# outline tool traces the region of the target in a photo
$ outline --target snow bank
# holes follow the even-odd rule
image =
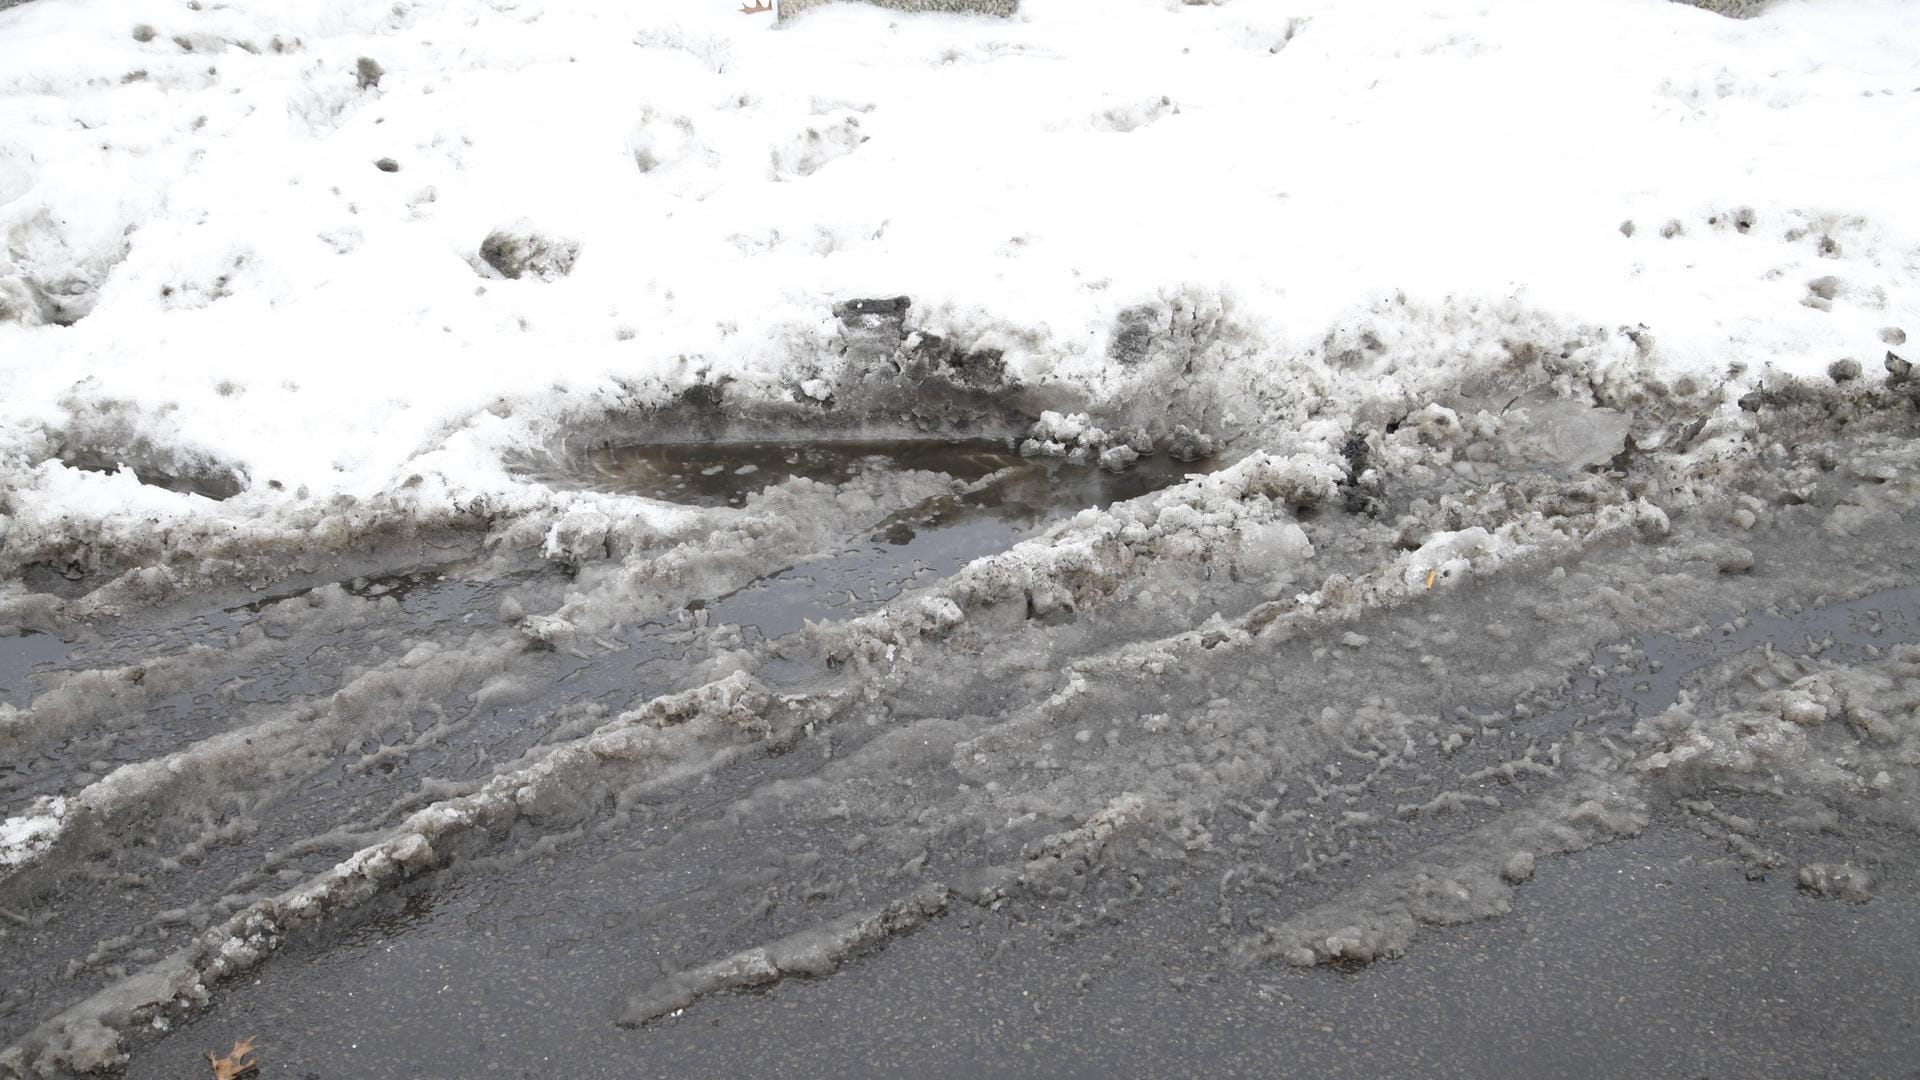
[[[155,7],[140,0],[71,0],[0,11],[0,509],[6,562],[50,561],[62,541],[116,548],[174,531],[185,546],[240,532],[289,538],[338,511],[332,499],[399,499],[391,514],[451,520],[481,499],[496,514],[555,506],[500,464],[572,427],[724,382],[731,400],[820,400],[847,362],[832,304],[852,297],[911,295],[916,327],[999,359],[1010,385],[1044,388],[1038,408],[1093,412],[1103,428],[1169,409],[1218,435],[1262,430],[1321,398],[1393,398],[1585,333],[1594,377],[1757,381],[1773,370],[1819,375],[1849,357],[1875,372],[1886,343],[1915,325],[1915,217],[1907,191],[1920,160],[1910,50],[1920,11],[1892,0],[1804,0],[1741,21],[1658,0],[1544,6],[1513,0],[1442,12],[1412,1],[1382,4],[1029,0],[1008,20],[824,5],[776,23],[717,0],[613,6],[583,0]],[[125,521],[132,483],[73,471],[119,464],[166,484]]]

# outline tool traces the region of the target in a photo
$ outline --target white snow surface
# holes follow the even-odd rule
[[[29,812],[7,818],[0,822],[0,872],[14,865],[29,862],[47,849],[62,829],[67,811],[67,800],[62,797],[38,800]]]
[[[1887,327],[1919,332],[1920,6],[1901,0],[1782,0],[1757,19],[1735,21],[1667,0],[1221,0],[1025,0],[1014,19],[902,14],[856,4],[827,5],[778,25],[727,0],[249,0],[35,0],[0,13],[0,523],[30,521],[272,519],[300,499],[410,488],[421,504],[547,496],[502,468],[503,455],[650,392],[731,375],[746,394],[819,396],[837,299],[910,294],[914,322],[969,346],[1000,347],[1015,378],[1122,395],[1127,373],[1107,355],[1120,312],[1155,302],[1229,314],[1244,347],[1223,381],[1248,404],[1312,392],[1340,373],[1324,356],[1363,331],[1385,344],[1398,366],[1346,375],[1388,385],[1481,360],[1511,326],[1646,328],[1651,344],[1604,354],[1646,376],[1818,373],[1849,356],[1877,375]],[[221,505],[47,460],[97,431],[239,470],[248,490]],[[488,232],[520,220],[581,246],[572,274],[553,281],[500,279],[476,255]],[[84,316],[65,326],[32,314],[33,289],[55,283]],[[1832,298],[1809,306],[1809,281],[1827,277]],[[376,85],[360,86],[361,56],[384,69]]]

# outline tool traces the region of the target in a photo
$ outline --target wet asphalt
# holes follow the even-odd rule
[[[512,866],[435,873],[292,941],[248,979],[221,988],[210,1008],[169,1030],[131,1034],[131,1078],[206,1076],[205,1053],[254,1036],[265,1077],[332,1078],[829,1076],[1080,1077],[1920,1077],[1920,899],[1905,872],[1862,905],[1815,897],[1795,886],[1793,867],[1835,854],[1823,836],[1777,837],[1794,857],[1765,874],[1683,820],[1659,819],[1640,836],[1542,862],[1503,918],[1423,931],[1405,958],[1354,968],[1231,967],[1218,953],[1219,883],[1198,871],[1153,878],[1147,900],[1122,917],[1062,933],[1060,915],[1075,899],[992,912],[963,905],[821,980],[791,979],[764,991],[719,994],[640,1030],[612,1022],[621,996],[672,967],[676,924],[697,928],[709,913],[642,904],[645,893],[672,894],[672,860],[621,862],[618,850],[590,845]],[[1729,630],[1703,654],[1683,642],[1644,642],[1665,666],[1646,678],[1643,707],[1661,708],[1703,656],[1769,643],[1790,649],[1817,633],[1853,649],[1881,638],[1857,625],[1866,613],[1909,640],[1920,615],[1920,590],[1911,586]],[[0,691],[40,658],[57,661],[58,639],[0,638]],[[1888,865],[1920,867],[1913,837],[1888,831],[1877,854]],[[752,888],[742,841],[716,852]],[[714,606],[752,613],[762,596],[752,588]],[[770,851],[763,865],[770,879],[795,875]],[[696,940],[678,950],[701,960],[713,954]],[[942,531],[915,520],[923,544]],[[893,546],[878,536],[857,549]]]
[[[131,1078],[194,1076],[199,1046],[255,1034],[267,1076],[354,1080],[491,1076],[539,1078],[778,1076],[1504,1078],[1920,1078],[1920,898],[1885,894],[1862,906],[1815,898],[1795,888],[1790,872],[1750,881],[1713,841],[1659,824],[1637,839],[1542,863],[1537,879],[1518,890],[1510,917],[1428,932],[1405,958],[1351,971],[1270,967],[1234,974],[1207,957],[1181,958],[1182,926],[1209,917],[1198,886],[1128,925],[1067,941],[980,913],[945,918],[822,981],[789,981],[770,991],[719,996],[641,1031],[615,1028],[604,1009],[622,974],[618,956],[568,964],[569,979],[533,956],[560,946],[537,941],[519,975],[497,950],[528,947],[491,936],[482,895],[447,899],[432,919],[424,909],[288,952],[182,1033],[135,1057]],[[492,977],[482,985],[466,978],[480,952]]]

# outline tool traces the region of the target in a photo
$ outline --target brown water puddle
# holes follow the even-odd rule
[[[870,470],[943,472],[968,483],[1024,462],[1003,440],[972,439],[968,440],[878,440],[675,442],[603,447],[587,451],[576,460],[570,479],[600,490],[645,495],[682,504],[702,506],[740,506],[750,495],[797,477],[838,485]]]

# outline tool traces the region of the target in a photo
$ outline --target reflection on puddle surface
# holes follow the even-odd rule
[[[1217,468],[1216,462],[1176,462],[1163,457],[1145,457],[1123,472],[1113,472],[1052,458],[1022,458],[1002,439],[933,440],[921,439],[665,443],[604,447],[580,455],[567,479],[596,488],[702,507],[742,507],[750,496],[796,477],[837,485],[874,472],[921,471],[951,475],[964,490],[941,495],[894,514],[838,550],[761,577],[723,596],[693,601],[687,610],[703,613],[707,625],[737,624],[768,640],[801,630],[806,622],[852,618],[875,609],[904,592],[952,574],[973,560],[1009,549],[1041,528],[1085,510],[1135,498]]]
[[[424,589],[429,596],[438,591],[436,587],[449,579],[445,569],[421,568],[376,576],[363,576],[339,583],[346,593],[364,599],[391,598],[412,609],[406,602],[411,595]],[[225,610],[229,615],[242,613],[259,614],[280,602],[311,594],[314,585],[290,591],[271,594]]]
[[[74,646],[53,635],[29,630],[13,633],[0,628],[0,703],[10,702],[22,706],[28,696],[30,672],[39,665],[59,662],[67,658]]]
[[[581,456],[576,477],[597,488],[649,496],[683,504],[703,506],[740,506],[748,496],[796,477],[838,484],[868,470],[944,472],[966,482],[1024,463],[1002,440],[975,439],[954,441],[916,440],[773,441],[745,442],[663,443],[599,448]]]
[[[862,460],[875,467],[939,468],[963,480],[986,480],[962,492],[940,495],[886,518],[868,535],[831,554],[764,576],[729,594],[690,605],[690,610],[705,611],[708,625],[735,624],[755,628],[767,640],[798,631],[809,621],[852,618],[876,608],[909,589],[924,586],[954,573],[973,560],[1007,550],[1040,529],[1082,511],[1138,497],[1215,468],[1212,463],[1178,463],[1161,458],[1145,459],[1126,472],[1115,473],[1050,459],[1024,459],[1003,450],[988,452],[972,444],[897,444],[916,448],[916,456],[869,455]]]

